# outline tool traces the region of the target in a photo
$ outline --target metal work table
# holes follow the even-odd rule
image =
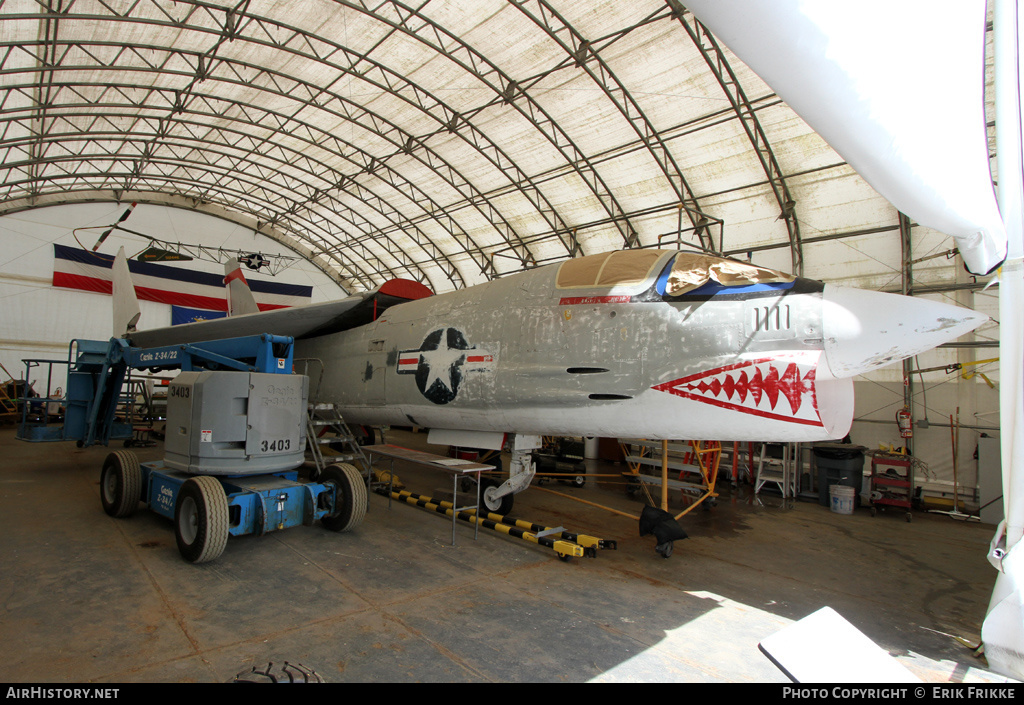
[[[453,483],[452,513],[452,545],[455,545],[455,535],[458,512],[472,509],[480,516],[480,476],[482,472],[492,471],[496,468],[493,466],[460,459],[447,457],[388,444],[363,446],[362,451],[372,457],[377,456],[390,459],[390,464],[388,496],[390,509],[393,490],[394,466],[395,459],[445,471],[451,475]],[[474,505],[458,506],[458,482],[461,476],[476,474],[476,501]],[[474,522],[474,540],[479,537],[479,523]]]

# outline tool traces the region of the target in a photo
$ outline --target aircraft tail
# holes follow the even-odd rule
[[[245,278],[239,263],[233,260],[228,260],[225,264],[225,283],[227,290],[228,316],[230,317],[259,312],[260,310]]]
[[[113,299],[113,335],[118,338],[135,331],[141,314],[139,305],[124,249],[121,246],[112,266]]]

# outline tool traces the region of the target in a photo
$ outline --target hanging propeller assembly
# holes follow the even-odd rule
[[[81,247],[86,249],[78,238],[78,232],[102,229],[102,233],[90,251],[96,253],[112,233],[118,230],[146,240],[148,245],[130,258],[144,262],[189,261],[196,259],[218,263],[229,261],[240,262],[250,269],[258,271],[265,269],[272,277],[303,259],[299,257],[276,254],[266,254],[249,250],[233,250],[222,248],[165,241],[128,228],[124,224],[132,215],[138,203],[133,201],[123,212],[115,223],[110,225],[77,228],[72,232]]]
[[[121,215],[117,222],[107,228],[101,235],[96,244],[92,247],[92,251],[96,252],[112,232],[116,229],[130,217],[137,205],[137,202],[132,202],[128,208]]]

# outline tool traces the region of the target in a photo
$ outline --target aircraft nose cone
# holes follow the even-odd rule
[[[822,321],[825,355],[829,369],[835,377],[849,377],[891,364],[953,340],[985,323],[989,318],[968,309],[913,297],[830,285],[826,283],[823,293]]]

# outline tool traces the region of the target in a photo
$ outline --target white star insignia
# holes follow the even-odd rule
[[[423,388],[425,390],[429,389],[437,379],[449,390],[453,390],[452,375],[455,365],[459,363],[467,351],[448,347],[447,334],[442,334],[441,342],[445,347],[434,350],[421,350],[420,354],[424,364],[428,365],[428,376]]]

